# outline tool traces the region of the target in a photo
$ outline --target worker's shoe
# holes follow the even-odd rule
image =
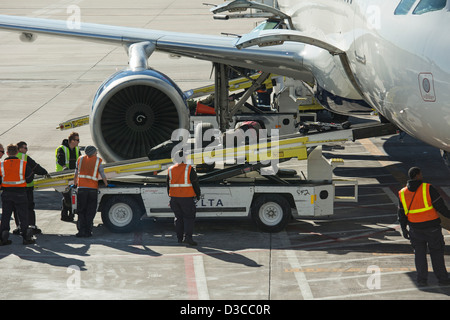
[[[7,241],[0,240],[0,246],[4,246],[12,244],[12,241],[10,240],[5,240]]]
[[[70,209],[68,209],[63,203],[63,208],[61,210],[61,220],[67,222],[73,222],[74,220],[74,213],[72,213]]]
[[[36,226],[29,226],[29,227],[32,231],[33,235],[41,234],[42,232],[43,231]]]
[[[9,239],[9,231],[6,230],[2,232],[0,240],[0,245],[2,246],[9,245],[13,242],[10,240]]]
[[[35,244],[35,239],[33,237],[33,230],[29,228],[28,228],[24,234],[23,235],[23,245]]]
[[[25,239],[24,237],[23,241],[23,245],[35,244],[35,239]]]
[[[92,232],[86,231],[79,231],[75,236],[78,238],[85,238],[92,237]]]
[[[183,242],[184,243],[191,246],[197,246],[197,242],[196,242],[191,238],[185,238]]]
[[[61,220],[67,222],[73,222],[74,220],[74,216],[72,215],[62,214],[61,216]]]

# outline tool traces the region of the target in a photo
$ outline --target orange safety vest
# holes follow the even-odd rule
[[[190,179],[190,175],[192,167],[183,163],[179,163],[181,164],[176,164],[170,167],[168,171],[169,177],[169,197],[180,197],[187,198],[197,196],[194,190]]]
[[[26,174],[26,166],[27,162],[19,159],[7,159],[1,162],[0,169],[0,174],[2,178],[2,188],[15,187],[26,187],[27,185],[25,178]]]
[[[423,222],[434,220],[439,218],[438,212],[434,209],[429,191],[430,185],[426,183],[422,183],[419,187],[416,192],[412,192],[406,187],[399,191],[399,196],[404,209],[405,214],[410,222],[414,223],[418,223]]]
[[[85,155],[78,158],[77,162],[78,174],[78,187],[90,188],[97,189],[98,187],[99,167],[102,162],[101,158],[95,156],[90,158],[86,155]]]

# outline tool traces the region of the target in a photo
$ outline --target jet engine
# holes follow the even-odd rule
[[[121,71],[113,75],[101,85],[95,96],[90,117],[90,124],[93,141],[104,159],[109,162],[145,157],[151,148],[165,141],[170,140],[173,130],[180,128],[189,128],[189,113],[184,94],[173,81],[160,72],[150,69],[136,71],[128,70]]]

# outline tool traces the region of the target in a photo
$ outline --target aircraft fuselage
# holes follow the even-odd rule
[[[279,0],[280,8],[292,17],[296,29],[318,37],[344,50],[349,58],[351,69],[367,103],[407,133],[440,149],[450,151],[450,62],[447,57],[450,46],[450,38],[447,33],[450,29],[450,3],[441,2],[441,9],[424,6],[420,7],[425,1],[416,0],[410,7],[399,5],[400,1],[386,0]],[[434,1],[437,6],[439,1]]]

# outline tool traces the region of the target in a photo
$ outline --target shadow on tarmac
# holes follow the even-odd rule
[[[0,254],[0,261],[10,255],[14,255],[24,260],[65,268],[74,265],[79,267],[80,271],[87,271],[86,259],[92,254],[91,248],[98,245],[127,253],[157,258],[166,256],[161,252],[172,246],[176,254],[183,255],[187,253],[203,255],[228,263],[255,268],[263,267],[256,261],[247,257],[250,250],[274,250],[323,251],[337,255],[343,255],[354,252],[388,254],[411,254],[411,260],[413,251],[409,242],[400,243],[392,240],[398,240],[401,236],[395,226],[397,221],[395,204],[389,205],[365,203],[367,198],[362,198],[358,203],[350,205],[344,204],[334,206],[340,211],[330,218],[314,219],[312,221],[294,220],[287,227],[285,232],[289,240],[287,245],[279,240],[280,235],[260,232],[250,219],[196,219],[195,238],[199,245],[185,250],[177,243],[172,219],[145,220],[134,233],[120,234],[113,234],[101,224],[94,227],[94,236],[90,238],[78,238],[73,235],[45,234],[38,235],[36,245],[22,246],[20,236],[11,236],[14,245],[2,247]],[[406,174],[410,166],[419,166],[424,170],[424,175],[430,183],[448,185],[448,175],[442,174],[442,170],[446,169],[438,150],[407,136],[403,137],[403,143],[396,135],[386,139],[383,146],[386,156],[359,155],[337,155],[345,159],[366,161],[371,160],[401,162],[391,166],[375,168],[336,168],[335,175],[343,177],[359,171],[359,174],[379,176],[378,182],[394,189],[401,187],[401,182],[385,174],[393,170]],[[40,192],[35,192],[36,210],[59,210],[62,196],[57,192]],[[450,296],[450,287],[440,287],[430,271],[429,285],[418,289],[425,292],[444,294]],[[359,195],[373,193],[375,189],[380,189],[380,185],[373,184],[362,187]],[[324,156],[335,157],[331,148],[324,148]],[[406,273],[414,284],[416,273],[413,271]],[[369,224],[381,227],[376,229],[366,226]],[[157,247],[164,247],[159,253]],[[379,196],[387,198],[384,193]],[[239,251],[245,251],[246,256]],[[446,255],[450,254],[446,249]]]
[[[361,172],[362,167],[355,167],[353,171],[348,165],[344,168],[339,167],[334,170],[335,175],[344,177],[349,175],[353,176],[357,170],[367,176],[369,171],[372,176],[381,175],[386,172],[394,174],[396,179],[390,179],[387,177],[378,178],[380,183],[389,183],[387,182],[397,183],[402,186],[406,183],[408,169],[414,166],[418,166],[422,169],[425,179],[435,184],[448,184],[450,179],[450,171],[441,156],[440,150],[407,135],[403,135],[401,139],[399,135],[394,135],[380,139],[384,141],[382,148],[386,155],[373,155],[355,154],[347,155],[333,154],[334,147],[323,147],[325,157],[332,158],[337,156],[345,160],[376,161],[384,162],[382,161],[400,162],[396,164],[383,167],[369,168]]]

